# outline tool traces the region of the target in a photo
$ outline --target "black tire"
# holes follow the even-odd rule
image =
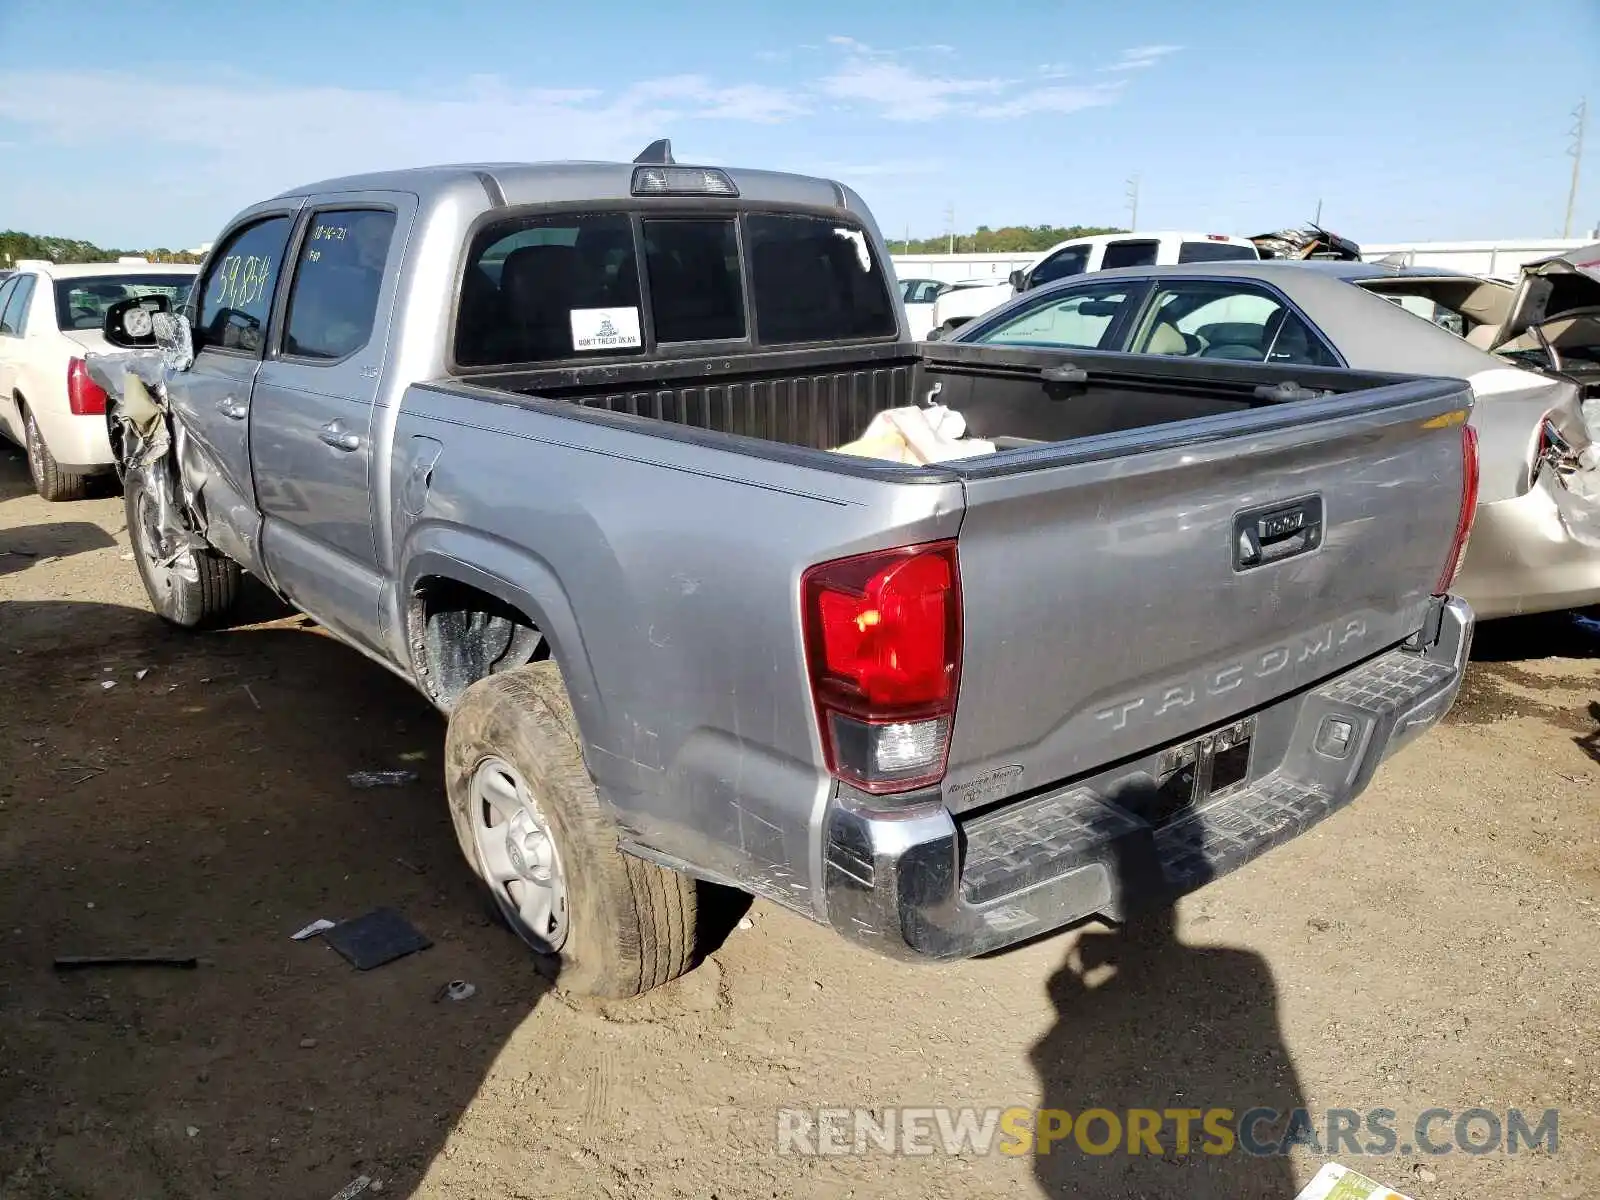
[[[531,945],[539,970],[566,992],[620,998],[635,996],[678,977],[692,967],[696,928],[696,886],[692,879],[620,851],[615,823],[603,807],[583,759],[579,731],[557,664],[548,660],[485,678],[467,690],[452,712],[447,731],[445,771],[451,815],[465,856],[508,924]],[[566,928],[563,942],[554,953],[522,928],[509,902],[491,882],[474,836],[474,778],[481,765],[492,757],[511,765],[522,777],[546,821],[560,861],[566,889]]]
[[[63,470],[54,457],[44,440],[31,410],[21,404],[23,418],[25,449],[30,472],[37,494],[43,499],[50,502],[76,501],[86,497],[88,476]]]
[[[156,613],[171,624],[186,628],[196,628],[216,623],[231,611],[238,597],[241,571],[236,562],[213,550],[197,550],[193,552],[198,578],[192,581],[180,578],[175,572],[158,568],[156,554],[141,513],[146,490],[142,473],[135,471],[127,474],[124,483],[125,518],[135,560],[150,603]]]

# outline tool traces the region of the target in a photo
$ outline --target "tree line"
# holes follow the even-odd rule
[[[1041,252],[1062,241],[1085,236],[1127,232],[1122,228],[1093,226],[1006,226],[995,229],[981,225],[972,233],[916,238],[890,239],[889,247],[892,252],[903,254],[990,253]]]
[[[29,234],[13,230],[0,231],[0,267],[8,267],[23,259],[39,259],[61,264],[116,261],[121,256],[141,256],[152,262],[197,263],[201,258],[186,251],[163,248],[132,250],[102,248],[90,242],[76,239]]]

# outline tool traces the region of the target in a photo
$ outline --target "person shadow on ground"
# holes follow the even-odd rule
[[[1246,949],[1189,945],[1178,939],[1175,902],[1165,898],[1129,905],[1125,923],[1109,928],[1086,926],[1047,985],[1056,1021],[1028,1054],[1041,1082],[1042,1110],[1064,1110],[1072,1125],[1055,1118],[1065,1135],[1034,1157],[1035,1176],[1045,1195],[1198,1200],[1289,1200],[1295,1193],[1294,1173],[1286,1156],[1247,1152],[1281,1143],[1295,1109],[1303,1107],[1302,1089],[1279,1026],[1276,988],[1265,959]],[[1149,879],[1155,856],[1148,838],[1120,848],[1117,867],[1123,880]],[[1151,1136],[1143,1139],[1133,1127],[1142,1121]]]

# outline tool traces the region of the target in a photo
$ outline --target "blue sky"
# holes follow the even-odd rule
[[[890,238],[943,233],[949,205],[958,230],[1015,223],[1127,223],[1126,180],[1140,176],[1139,225],[1250,233],[1310,219],[1320,199],[1325,224],[1359,241],[1550,236],[1560,232],[1570,171],[1571,110],[1586,93],[1594,112],[1574,231],[1600,226],[1600,0],[1345,0],[1341,3],[1041,0],[1009,5],[813,0],[776,6],[541,3],[283,0],[268,4],[0,0],[0,226],[124,245],[197,245],[245,203],[309,180],[358,170],[446,161],[629,157],[655,136],[671,136],[678,159],[831,174],[860,190]]]

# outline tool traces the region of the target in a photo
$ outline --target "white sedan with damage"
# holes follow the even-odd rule
[[[40,496],[51,501],[81,499],[91,476],[113,472],[114,457],[109,439],[106,393],[87,375],[85,356],[110,350],[102,331],[107,309],[120,301],[155,295],[163,296],[174,310],[181,307],[196,273],[195,266],[138,262],[61,265],[25,260],[14,274],[0,283],[0,431],[25,449],[34,485]]]

